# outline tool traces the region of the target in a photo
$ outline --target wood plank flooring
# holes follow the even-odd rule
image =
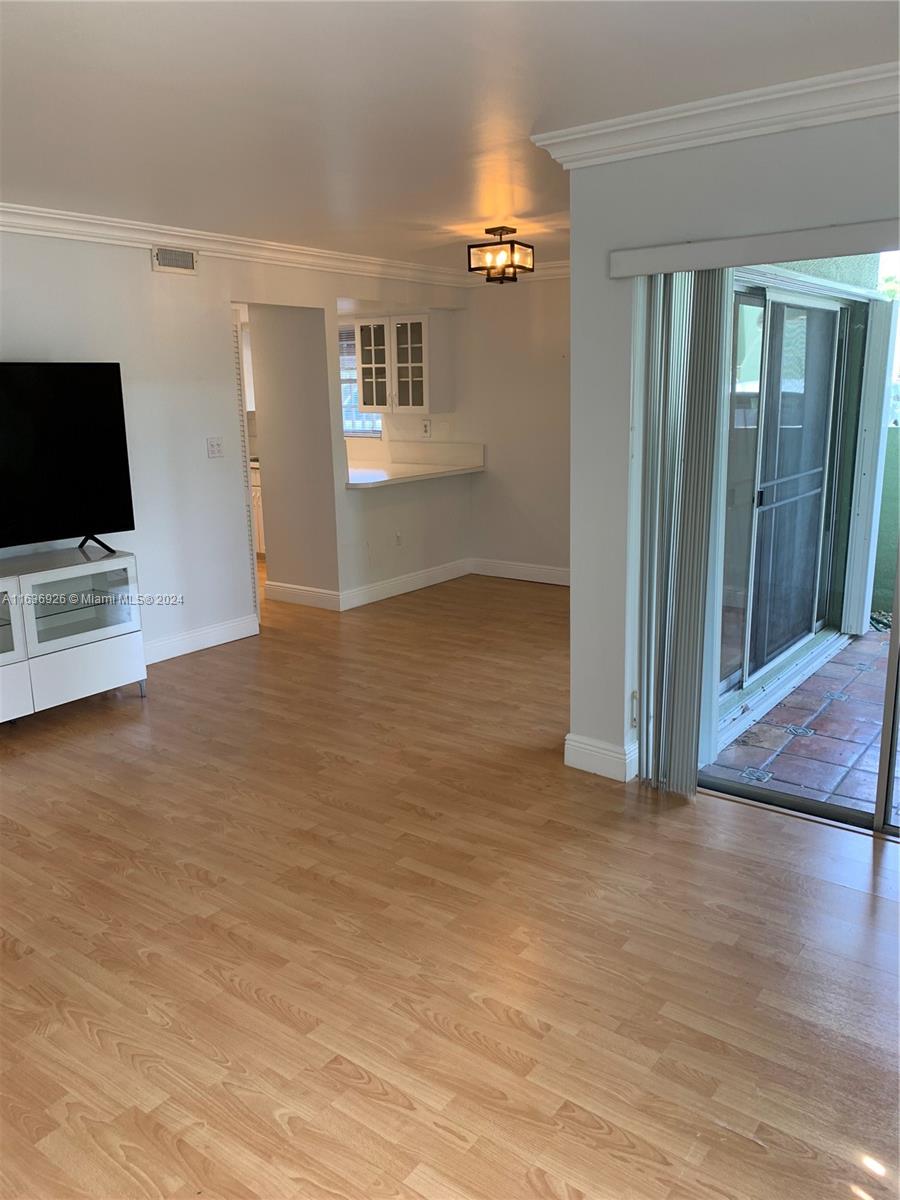
[[[682,803],[564,769],[560,756],[567,723],[567,592],[560,588],[470,577],[343,614],[269,604],[262,636],[153,666],[145,703],[133,687],[0,727],[3,846],[1,1195],[22,1200],[221,1197],[306,1200],[880,1200],[896,1191],[897,845],[709,796]]]

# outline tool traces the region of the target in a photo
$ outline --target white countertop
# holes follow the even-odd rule
[[[346,488],[368,488],[416,481],[421,480],[484,472],[484,465],[455,467],[449,464],[395,463],[378,465],[349,467],[349,479]]]

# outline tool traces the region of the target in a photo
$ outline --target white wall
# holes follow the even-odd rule
[[[471,552],[475,557],[567,569],[569,564],[569,289],[568,279],[525,278],[514,286],[484,285],[471,292],[466,311],[460,315],[461,331],[458,376],[457,426],[463,439],[486,443],[486,473],[473,479],[472,499],[474,514]]]
[[[339,588],[350,589],[472,556],[472,530],[492,526],[491,506],[496,502],[501,510],[491,542],[478,540],[479,554],[528,562],[566,561],[534,503],[528,520],[521,519],[523,499],[535,487],[536,469],[530,455],[544,451],[533,431],[554,424],[556,416],[545,404],[551,370],[536,369],[532,388],[527,369],[517,378],[515,398],[502,380],[486,388],[463,361],[468,353],[481,357],[493,321],[520,358],[533,354],[508,319],[513,305],[533,331],[550,319],[542,289],[559,292],[564,285],[537,279],[498,290],[493,312],[479,290],[365,277],[202,255],[196,277],[151,272],[148,248],[4,232],[0,236],[0,358],[8,360],[106,360],[121,361],[136,521],[135,531],[114,536],[113,545],[136,552],[142,591],[184,593],[184,605],[143,610],[144,630],[150,661],[248,631],[252,616],[252,564],[248,550],[240,456],[240,420],[233,370],[231,302],[324,309]],[[473,481],[480,486],[488,479],[468,476],[379,489],[348,491],[340,409],[337,351],[338,300],[349,296],[389,311],[462,308],[472,300],[475,325],[461,323],[462,312],[447,317],[457,348],[456,390],[462,415],[448,414],[445,435],[486,440],[502,485],[492,498],[490,486],[472,510]],[[510,402],[520,417],[512,434],[490,416],[492,405],[502,412]],[[212,434],[224,436],[224,458],[208,460],[204,439]],[[87,462],[86,479],[102,478],[102,463]],[[566,466],[560,461],[553,489],[562,490]],[[479,414],[470,434],[466,413]],[[539,465],[540,486],[550,487]],[[512,438],[505,452],[498,443]],[[552,401],[564,410],[564,397]]]
[[[257,407],[257,440],[262,470],[267,576],[278,583],[330,590],[339,590],[335,488],[331,442],[330,404],[324,309],[254,304],[249,306],[249,320],[253,351],[253,378]]]
[[[416,308],[460,304],[460,289],[203,256],[196,277],[151,272],[148,249],[4,232],[0,239],[0,358],[11,360],[109,360],[121,362],[137,530],[114,537],[114,545],[136,552],[142,591],[184,593],[184,605],[143,610],[145,639],[151,660],[189,649],[197,631],[219,626],[225,638],[234,624],[252,616],[251,566],[248,552],[240,455],[239,419],[232,354],[231,301],[325,309],[335,494],[341,578],[355,582],[384,576],[366,531],[373,508],[377,523],[380,506],[345,490],[346,464],[340,417],[337,353],[337,300],[349,294],[371,302]],[[416,522],[434,505],[434,524],[445,522],[446,496],[420,494]],[[223,434],[226,454],[219,460],[207,460],[205,438]],[[102,462],[85,463],[86,481],[102,477]]]
[[[609,278],[609,253],[614,250],[893,219],[897,217],[897,118],[878,117],[615,162],[572,171],[572,730],[574,737],[596,745],[595,768],[612,775],[618,765],[634,764],[629,695],[636,686],[638,507],[635,492],[639,473],[631,433],[632,281]]]

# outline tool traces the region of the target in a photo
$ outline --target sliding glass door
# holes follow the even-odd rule
[[[720,677],[723,692],[742,687],[758,673],[815,632],[818,622],[819,580],[824,556],[823,523],[829,462],[829,438],[833,405],[839,305],[821,305],[747,292],[735,298],[732,383],[729,422]]]
[[[898,770],[898,698],[900,694],[900,632],[894,590],[900,522],[900,352],[894,357],[896,319],[891,304],[874,296],[844,295],[838,286],[799,279],[795,290],[783,278],[768,284],[764,270],[745,272],[733,296],[729,385],[721,399],[707,603],[720,618],[706,635],[698,760],[705,786],[877,829],[896,827],[900,813]]]
[[[739,686],[743,679],[749,614],[749,594],[753,537],[763,356],[766,308],[762,294],[746,292],[736,294],[734,303],[731,391],[728,417],[724,567],[721,631],[720,676],[723,692]]]
[[[880,743],[872,748],[878,750],[878,771],[874,809],[875,828],[887,828],[897,833],[900,823],[900,554],[898,554],[897,574],[895,578],[891,623],[891,632],[886,655],[884,689],[884,711]],[[900,424],[894,427],[900,437]]]
[[[750,678],[816,630],[819,574],[823,555],[822,535],[837,336],[837,305],[827,309],[769,300],[768,349],[757,469],[751,574],[751,614],[746,633],[744,678]]]

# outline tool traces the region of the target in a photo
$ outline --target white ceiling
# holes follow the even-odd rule
[[[36,3],[7,0],[2,6],[0,177],[3,200],[424,263],[460,265],[465,240],[491,224],[514,223],[547,262],[567,255],[568,181],[561,168],[528,141],[532,133],[888,60],[897,54],[897,7],[894,3],[845,2],[559,2],[103,3]]]

